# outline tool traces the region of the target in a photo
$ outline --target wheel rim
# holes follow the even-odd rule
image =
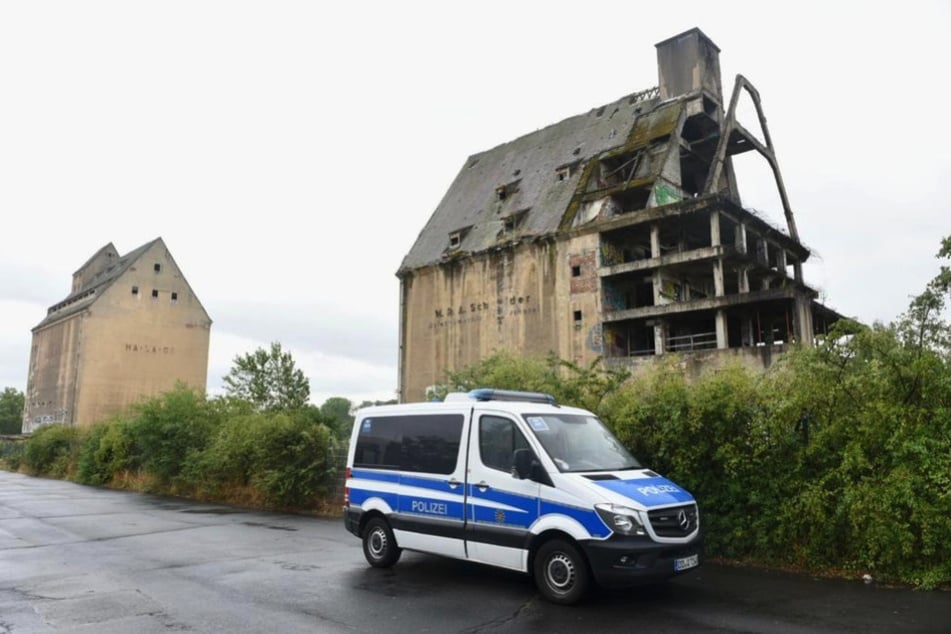
[[[372,556],[377,559],[382,558],[387,548],[387,537],[385,531],[381,528],[375,528],[371,533],[368,540],[368,548]]]
[[[547,582],[552,589],[561,594],[569,592],[575,583],[575,564],[573,560],[563,553],[559,553],[554,554],[549,558],[545,569]]]

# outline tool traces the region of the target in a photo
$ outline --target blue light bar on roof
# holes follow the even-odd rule
[[[541,403],[551,405],[557,405],[555,398],[551,395],[545,393],[495,389],[489,388],[472,389],[469,393],[469,397],[478,401],[501,401],[524,402]]]

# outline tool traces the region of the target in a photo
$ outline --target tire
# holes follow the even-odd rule
[[[383,518],[373,517],[367,523],[363,532],[363,550],[366,559],[371,566],[378,568],[388,568],[395,564],[399,559],[402,551],[398,546],[388,523]]]
[[[586,560],[577,547],[568,542],[556,539],[544,543],[536,554],[533,565],[534,579],[539,590],[546,600],[557,604],[568,605],[576,603],[583,598],[590,584],[590,575]]]

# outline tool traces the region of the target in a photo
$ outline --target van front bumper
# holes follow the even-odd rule
[[[635,538],[616,535],[604,541],[591,540],[579,542],[589,562],[593,576],[600,585],[607,587],[618,587],[638,585],[661,581],[694,570],[697,566],[680,571],[675,568],[675,561],[689,561],[696,555],[698,566],[702,561],[702,536],[699,532],[692,540],[684,544],[661,544],[642,538]]]

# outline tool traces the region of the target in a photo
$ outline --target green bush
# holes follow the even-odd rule
[[[220,421],[220,411],[207,401],[203,395],[184,387],[177,388],[134,408],[134,418],[130,421],[128,432],[133,441],[129,446],[121,445],[120,458],[130,464],[137,464],[154,476],[160,485],[176,484],[188,464],[199,460],[213,430]]]
[[[109,485],[117,475],[123,472],[138,468],[139,459],[134,453],[135,441],[132,431],[132,424],[124,419],[116,418],[106,423],[95,426],[89,431],[80,453],[77,471],[77,481],[85,484],[98,485]]]
[[[52,424],[43,426],[36,430],[27,443],[23,456],[23,464],[34,474],[60,478],[65,478],[73,471],[80,448],[82,439],[80,431],[75,427],[58,424]]]
[[[16,472],[20,467],[25,449],[25,442],[18,440],[10,440],[0,439],[0,463],[4,464],[9,469]]]
[[[217,490],[205,489],[209,493],[221,492],[222,488],[250,486],[259,492],[267,505],[284,508],[313,508],[321,496],[326,496],[335,480],[338,450],[338,442],[329,428],[307,413],[267,413],[251,412],[227,420],[217,429],[201,459],[195,462],[195,471]]]

